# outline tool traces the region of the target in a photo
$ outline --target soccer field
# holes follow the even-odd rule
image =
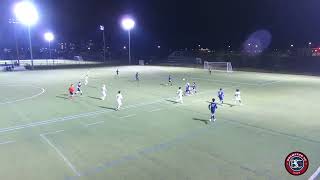
[[[207,71],[202,69],[147,66],[119,66],[120,76],[115,76],[116,67],[111,68],[91,68],[89,74],[89,84],[82,89],[84,94],[77,96],[72,101],[67,98],[67,89],[71,83],[83,82],[87,69],[15,72],[11,73],[0,73],[0,180],[103,180],[107,179],[116,180],[202,180],[243,179],[247,180],[266,179],[308,179],[320,167],[320,94],[320,78],[307,76],[246,72],[235,72],[231,73],[215,72],[210,76]],[[294,151],[300,151],[308,156],[310,164],[308,171],[303,175],[296,177],[289,174],[284,167],[284,161],[287,155]],[[226,96],[225,105],[217,108],[216,123],[209,123],[210,113],[208,109],[208,102],[217,95],[218,88],[224,88]],[[174,103],[179,85],[184,89],[186,82],[197,82],[199,93],[184,98],[184,104]],[[238,87],[241,91],[243,106],[235,106],[233,101],[234,93]],[[124,98],[121,111],[115,111],[116,103],[116,94],[120,89]],[[106,84],[108,93],[105,101],[100,100],[102,84]],[[173,79],[173,86],[166,85],[170,73]],[[135,81],[134,76],[136,72],[140,73],[140,83]]]

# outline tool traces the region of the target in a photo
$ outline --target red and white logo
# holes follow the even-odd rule
[[[307,156],[304,154],[300,152],[292,152],[286,157],[285,162],[285,167],[287,171],[291,174],[295,176],[298,176],[303,174],[307,171],[309,166],[309,162]]]

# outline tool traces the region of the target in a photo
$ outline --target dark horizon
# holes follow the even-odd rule
[[[95,41],[101,41],[100,23],[105,26],[108,45],[120,47],[128,42],[126,33],[120,26],[120,20],[123,15],[130,15],[136,19],[136,27],[132,32],[133,44],[137,48],[143,49],[147,47],[160,45],[172,49],[191,48],[199,44],[203,47],[218,49],[229,45],[238,50],[250,35],[259,30],[268,30],[272,36],[270,48],[285,48],[292,44],[298,47],[305,47],[310,40],[315,45],[320,44],[320,26],[317,21],[320,14],[318,10],[319,2],[312,0],[307,2],[295,0],[289,1],[264,0],[260,1],[249,0],[245,2],[233,0],[223,1],[214,1],[206,0],[194,1],[142,0],[134,2],[126,0],[109,1],[61,0],[49,0],[45,2],[38,0],[34,0],[40,15],[40,20],[32,29],[34,45],[45,45],[43,38],[43,33],[49,30],[55,33],[57,42],[72,42],[91,39]],[[7,20],[13,16],[12,7],[15,1],[9,0],[2,0],[0,11],[4,13],[0,18],[0,47],[13,46],[13,27]],[[19,42],[26,44],[26,28],[18,24],[17,31]]]

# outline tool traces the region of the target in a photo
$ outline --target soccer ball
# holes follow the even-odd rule
[[[183,78],[182,80],[185,81],[187,79]]]

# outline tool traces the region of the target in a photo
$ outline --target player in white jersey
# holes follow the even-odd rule
[[[107,93],[106,85],[104,83],[101,90],[103,91],[101,91],[102,95],[101,100],[105,100]]]
[[[81,88],[82,84],[83,83],[79,82],[78,81],[76,94],[80,93],[82,95],[83,94]]]
[[[177,101],[178,102],[183,103],[183,97],[182,99],[183,93],[183,92],[181,88],[180,86],[177,92],[178,97],[176,98],[178,98]]]
[[[242,105],[241,96],[240,90],[238,89],[236,89],[235,96],[235,104],[239,104],[238,103],[241,105]]]
[[[88,77],[89,79],[88,73],[85,77],[85,85],[88,85]]]
[[[120,90],[119,92],[118,90],[118,93],[116,97],[117,103],[118,105],[116,109],[117,111],[121,108],[122,104],[122,101],[123,97]]]

